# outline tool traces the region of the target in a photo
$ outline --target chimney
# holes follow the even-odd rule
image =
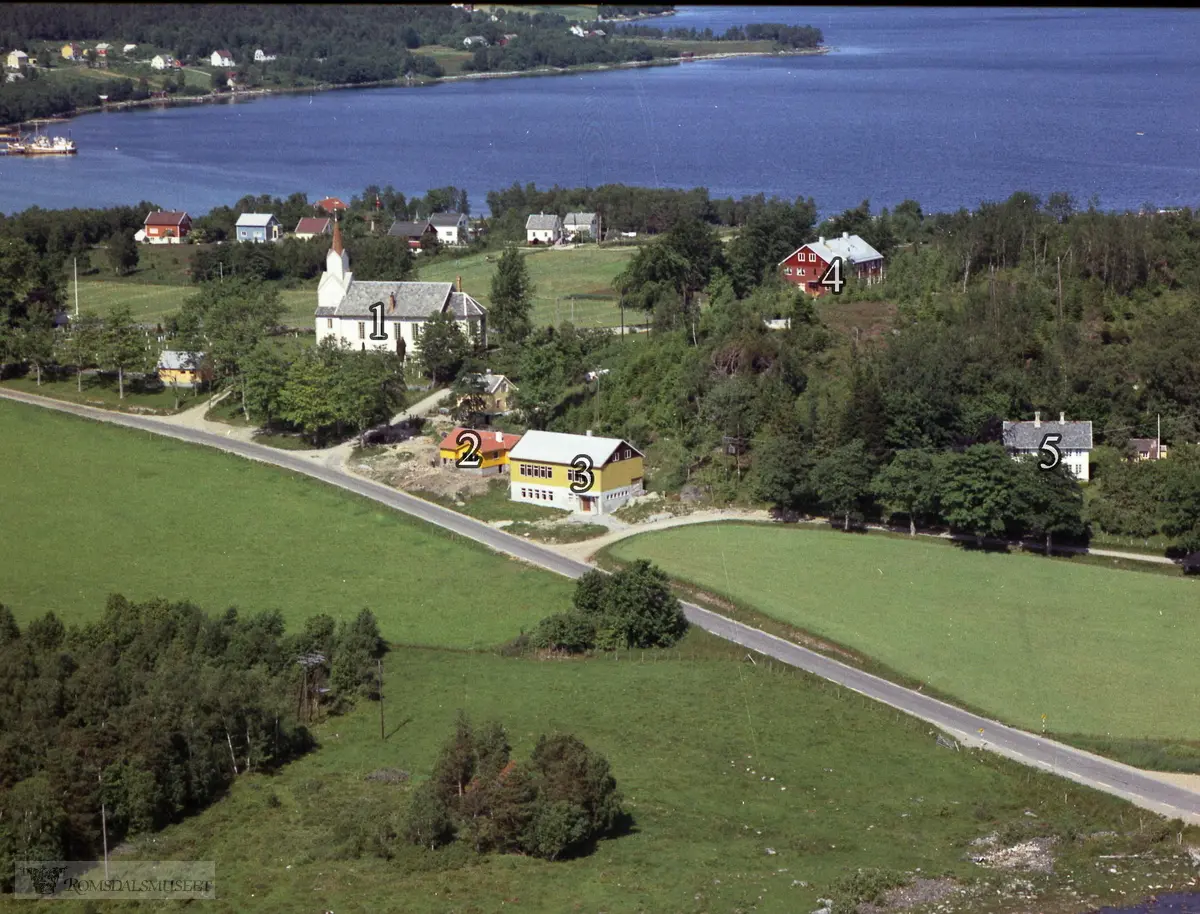
[[[586,432],[586,436],[590,437],[593,435],[593,431],[591,429],[587,429]]]
[[[845,240],[849,240],[849,232],[843,232],[841,237]]]
[[[389,296],[389,313],[394,313],[396,308],[396,297],[393,291]]]
[[[824,244],[825,240],[824,236],[820,236],[819,239],[819,244]]]
[[[1060,412],[1060,425],[1065,425],[1065,414],[1064,412]]]
[[[1040,411],[1035,411],[1034,428],[1040,428],[1041,426]]]
[[[504,433],[501,431],[496,431],[496,441],[503,444],[504,437]]]
[[[462,293],[462,285],[461,274],[456,279],[456,284],[457,292]]]

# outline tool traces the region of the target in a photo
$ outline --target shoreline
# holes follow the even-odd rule
[[[87,114],[151,107],[172,107],[192,104],[223,103],[281,95],[358,89],[410,87],[418,88],[472,80],[530,77],[565,76],[624,69],[672,66],[706,60],[711,61],[751,57],[794,57],[817,56],[829,53],[832,49],[826,45],[813,49],[782,51],[744,51],[697,54],[689,58],[680,57],[660,58],[648,61],[630,61],[612,64],[600,64],[563,68],[540,67],[528,70],[464,73],[440,77],[401,78],[364,83],[250,89],[194,96],[180,96],[131,100],[77,108],[70,113],[32,119],[0,126],[22,130],[34,124],[63,123]]]

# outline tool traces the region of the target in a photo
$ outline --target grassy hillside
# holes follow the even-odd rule
[[[774,617],[863,652],[895,670],[1022,727],[1040,731],[1044,713],[1049,731],[1117,737],[1200,738],[1194,699],[1200,680],[1192,646],[1200,639],[1199,589],[1194,581],[1017,555],[979,554],[935,543],[817,531],[723,524],[694,526],[632,537],[610,547],[616,559],[650,558],[672,574]]]
[[[369,704],[318,729],[323,748],[273,777],[242,778],[227,799],[192,820],[166,830],[138,851],[148,858],[216,860],[219,886],[213,912],[363,911],[426,914],[441,912],[779,912],[811,911],[837,880],[867,866],[1004,885],[1013,877],[981,869],[966,858],[970,840],[1001,830],[1010,842],[1032,834],[1061,834],[1054,877],[1031,875],[1041,911],[1076,910],[1093,890],[1102,901],[1145,884],[1183,886],[1194,872],[1172,834],[1161,852],[1181,855],[1178,863],[1123,859],[1119,877],[1096,865],[1095,853],[1118,853],[1129,845],[1126,833],[1156,828],[1154,816],[1131,814],[1126,804],[981,752],[951,752],[937,746],[926,726],[792,671],[744,662],[743,652],[694,632],[684,644],[684,659],[643,660],[641,656],[562,662],[502,658],[493,654],[401,649],[387,656],[386,678],[396,698],[387,710],[387,741],[380,741],[377,708]],[[553,863],[513,855],[473,860],[455,848],[433,856],[399,845],[397,858],[338,859],[355,814],[381,816],[405,809],[409,787],[367,782],[365,776],[385,766],[411,772],[417,783],[425,778],[460,706],[478,722],[494,717],[506,724],[516,758],[526,758],[538,734],[560,729],[574,732],[607,757],[634,820],[632,833],[601,842],[591,856]],[[976,888],[979,910],[1010,910],[994,888]],[[1081,837],[1108,828],[1123,836],[1100,841]]]
[[[554,324],[573,319],[578,326],[619,326],[620,314],[611,282],[637,250],[634,246],[606,247],[591,245],[571,250],[529,250],[526,254],[530,275],[535,285],[534,323]],[[141,245],[139,267],[129,276],[117,278],[107,269],[79,280],[80,308],[103,314],[117,303],[129,305],[138,321],[161,322],[196,291],[188,272],[194,246]],[[497,252],[442,259],[419,267],[415,278],[424,281],[454,281],[461,275],[464,289],[487,306]],[[311,327],[316,303],[316,281],[312,281],[279,292],[285,307],[284,323],[291,326]],[[68,283],[67,299],[73,305],[74,283]],[[638,313],[626,314],[626,321],[645,319]],[[93,254],[97,264],[103,263],[103,251]]]
[[[620,313],[611,282],[625,267],[637,249],[633,246],[612,247],[584,246],[568,250],[535,249],[523,251],[534,288],[534,323],[556,325],[564,320],[572,320],[579,327],[620,326]],[[454,281],[461,275],[464,289],[487,307],[490,295],[491,280],[499,252],[441,260],[419,267],[418,278],[423,281]],[[644,315],[634,311],[626,315],[626,322],[644,320]]]
[[[291,625],[318,611],[349,619],[365,606],[375,611],[385,638],[404,643],[462,647],[495,645],[569,603],[570,584],[368,501],[307,478],[200,447],[9,402],[0,404],[0,597],[24,622],[51,609],[67,621],[98,617],[107,594],[116,590],[135,600],[157,596],[191,600],[214,611],[234,604],[244,611],[279,609]]]

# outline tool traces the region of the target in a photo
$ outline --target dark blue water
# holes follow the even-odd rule
[[[571,186],[614,182],[667,187],[707,186],[715,196],[757,193],[812,196],[826,213],[870,199],[876,208],[914,197],[928,210],[953,209],[1027,190],[1040,194],[1066,189],[1083,202],[1096,194],[1103,209],[1200,204],[1200,14],[1184,10],[1066,10],[882,8],[684,8],[658,24],[723,28],[752,21],[784,21],[821,27],[834,53],[816,57],[699,61],[678,66],[554,77],[456,82],[422,89],[378,89],[268,98],[241,103],[94,114],[66,124],[82,151],[69,160],[0,160],[0,210],[128,203],[144,199],[197,213],[248,193],[350,195],[374,182],[412,194],[449,183],[469,189],[476,213],[484,210],[484,193],[516,182]]]

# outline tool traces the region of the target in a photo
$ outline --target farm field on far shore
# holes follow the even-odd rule
[[[239,778],[228,797],[192,819],[135,843],[139,857],[217,861],[221,889],[212,912],[360,910],[361,899],[372,899],[370,911],[421,914],[518,909],[532,914],[745,911],[776,914],[812,911],[836,882],[865,866],[999,884],[1012,874],[993,874],[969,861],[969,841],[1001,830],[1008,842],[1038,834],[1072,835],[1055,846],[1055,876],[1038,877],[1040,910],[1078,910],[1078,892],[1138,892],[1151,872],[1154,884],[1186,886],[1195,869],[1171,834],[1161,853],[1178,855],[1174,864],[1124,859],[1119,877],[1097,868],[1094,853],[1120,853],[1130,839],[1089,840],[1081,836],[1105,829],[1125,834],[1161,821],[1147,814],[1140,820],[1125,803],[982,751],[946,752],[926,725],[789,669],[744,663],[744,651],[693,630],[676,650],[567,661],[504,658],[492,653],[396,649],[385,659],[385,679],[395,696],[381,742],[377,706],[369,702],[316,728],[322,748],[273,775]],[[518,855],[493,855],[467,863],[461,847],[430,854],[397,843],[395,859],[338,857],[355,815],[379,819],[406,809],[411,786],[365,781],[367,775],[382,768],[401,769],[423,783],[461,707],[477,725],[496,718],[506,726],[516,760],[525,760],[540,733],[573,732],[608,759],[634,825],[631,833],[601,842],[590,855],[552,863]],[[1176,876],[1157,875],[1173,865]]]
[[[507,641],[542,618],[569,606],[571,585],[567,580],[526,566],[379,505],[308,478],[202,447],[0,400],[0,560],[0,596],[22,623],[51,610],[67,623],[99,618],[108,593],[120,592],[132,599],[165,598],[191,601],[215,613],[236,605],[244,614],[279,609],[290,626],[318,612],[349,619],[366,606],[377,615],[383,636],[397,643],[481,648]]]
[[[874,658],[894,670],[1018,726],[1040,732],[1044,723],[1050,733],[1140,738],[1196,740],[1200,735],[1194,700],[1200,678],[1192,647],[1200,638],[1200,587],[1193,581],[1028,556],[972,552],[942,544],[879,536],[727,524],[705,524],[630,537],[608,548],[622,562],[644,557],[660,564],[669,574]]]

